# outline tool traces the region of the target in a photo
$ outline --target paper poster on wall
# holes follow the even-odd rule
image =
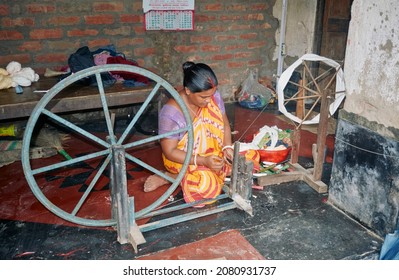
[[[145,21],[145,30],[194,30],[194,0],[143,0],[143,6]]]
[[[162,11],[169,10],[194,10],[194,0],[143,0],[143,7],[144,13],[146,13],[151,10],[164,10]]]

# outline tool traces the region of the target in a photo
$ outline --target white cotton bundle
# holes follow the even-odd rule
[[[6,69],[12,79],[14,83],[13,86],[15,87],[19,85],[20,86],[30,86],[32,82],[35,82],[39,80],[39,75],[30,67],[26,67],[22,68],[21,64],[18,62],[12,61],[7,65]]]

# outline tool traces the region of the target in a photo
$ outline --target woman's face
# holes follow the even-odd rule
[[[191,94],[188,94],[188,98],[192,104],[197,106],[200,107],[206,107],[210,101],[212,97],[215,93],[217,88],[215,87],[208,90],[200,92],[193,93],[188,89],[186,87],[186,92],[188,92]]]

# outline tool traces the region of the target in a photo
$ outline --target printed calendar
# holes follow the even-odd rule
[[[143,8],[145,19],[145,30],[194,30],[194,0],[143,0]]]
[[[193,30],[194,26],[194,11],[156,11],[152,10],[145,14],[145,29],[148,30]]]

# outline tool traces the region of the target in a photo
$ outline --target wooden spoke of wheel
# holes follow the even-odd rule
[[[292,101],[297,101],[297,111],[298,117],[303,121],[298,124],[297,128],[299,128],[305,120],[307,120],[312,114],[316,106],[320,101],[323,94],[327,94],[328,89],[331,85],[335,78],[338,72],[336,68],[330,67],[328,70],[321,73],[315,77],[309,67],[306,61],[302,61],[303,68],[302,79],[298,82],[293,81],[289,80],[288,83],[294,85],[299,89],[290,97],[284,98],[284,105],[286,105]],[[300,112],[304,106],[299,104],[302,104],[309,99],[313,101],[311,108],[305,113],[300,113]],[[325,86],[321,87],[321,82],[330,75],[331,76]],[[305,77],[309,77],[311,79],[307,82]],[[311,88],[312,86],[316,89]]]

